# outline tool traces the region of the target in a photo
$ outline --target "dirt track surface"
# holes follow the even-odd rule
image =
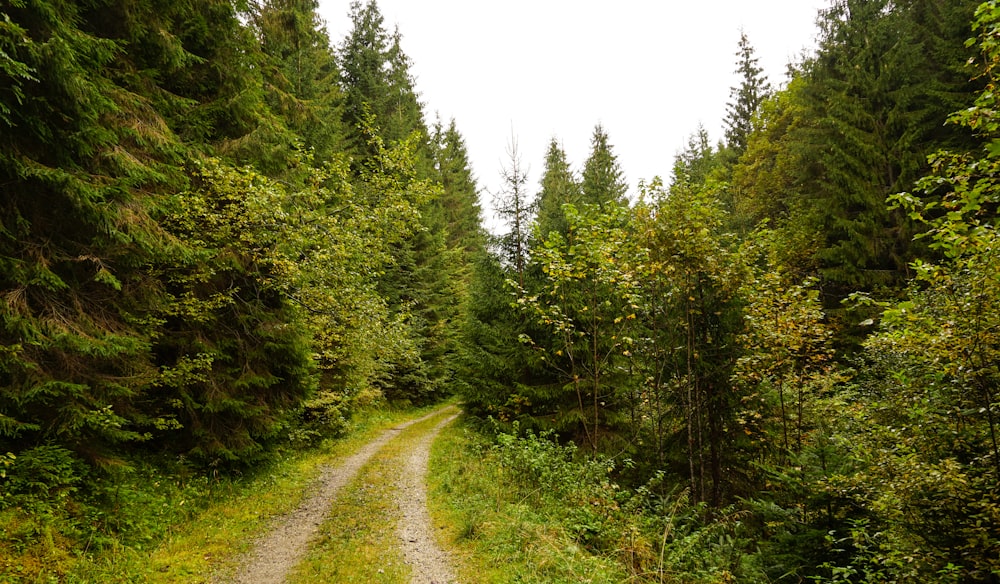
[[[458,416],[450,416],[439,423],[414,446],[412,453],[406,460],[404,470],[397,485],[397,501],[402,515],[397,532],[400,539],[406,563],[412,568],[411,584],[452,584],[457,582],[447,556],[436,543],[431,520],[427,508],[426,478],[431,444],[440,430]]]
[[[308,550],[309,544],[328,515],[331,505],[340,491],[377,452],[409,426],[443,414],[449,407],[389,429],[343,462],[325,469],[305,499],[296,510],[277,519],[267,532],[257,540],[250,551],[241,559],[235,576],[228,580],[216,578],[215,583],[242,584],[283,584],[288,574],[299,562]],[[443,420],[411,446],[412,452],[406,457],[398,484],[383,487],[396,490],[396,500],[402,515],[397,531],[407,564],[412,567],[412,584],[452,584],[456,581],[446,555],[435,543],[426,504],[427,496],[425,482],[430,446],[439,431],[456,417],[456,413]]]

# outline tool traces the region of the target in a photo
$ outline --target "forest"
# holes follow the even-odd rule
[[[779,85],[766,78],[746,35],[733,50],[736,74],[718,144],[700,127],[659,176],[630,191],[606,130],[594,127],[588,157],[577,167],[553,136],[538,184],[529,181],[515,152],[502,170],[504,189],[492,196],[503,232],[489,233],[463,137],[455,121],[427,118],[400,32],[388,28],[375,0],[350,3],[351,32],[331,40],[312,0],[5,0],[0,15],[0,582],[72,582],[73,562],[153,545],[178,512],[163,497],[197,495],[349,432],[353,419],[372,407],[408,408],[458,399],[471,455],[505,475],[505,497],[554,509],[577,548],[615,563],[630,582],[1000,582],[1000,232],[1000,0],[834,0],[817,15],[818,44]]]

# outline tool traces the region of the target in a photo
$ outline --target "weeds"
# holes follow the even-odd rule
[[[650,485],[634,490],[624,489],[614,481],[615,465],[607,459],[584,456],[572,444],[560,445],[551,434],[513,431],[496,435],[495,440],[458,425],[444,431],[432,455],[431,504],[441,523],[454,525],[448,533],[455,551],[468,565],[463,581],[484,583],[530,582],[700,584],[764,581],[743,552],[750,544],[743,540],[743,512],[727,508],[711,516],[703,505],[692,505],[683,491],[667,496],[656,495],[663,485]]]

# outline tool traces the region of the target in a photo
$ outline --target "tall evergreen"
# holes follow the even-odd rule
[[[342,148],[345,133],[341,126],[343,115],[343,96],[340,86],[340,72],[325,28],[317,13],[319,0],[263,0],[254,6],[252,23],[259,40],[265,66],[263,73],[267,104],[303,142],[302,146],[312,151],[317,162],[327,161]]]
[[[818,122],[803,134],[814,161],[805,185],[826,240],[816,254],[831,300],[837,301],[853,291],[886,287],[899,290],[908,273],[908,264],[917,254],[911,242],[913,229],[904,215],[888,210],[885,197],[908,188],[926,167],[926,155],[958,138],[954,130],[942,124],[953,108],[954,92],[970,92],[969,74],[960,72],[961,63],[968,59],[955,52],[945,56],[929,48],[945,41],[957,47],[964,42],[975,2],[965,1],[944,4],[930,0],[915,0],[899,3],[882,0],[846,0],[838,2],[823,15],[821,46],[816,58],[806,66],[808,116]],[[937,26],[926,18],[945,23],[965,22],[964,26]],[[954,61],[939,62],[941,56]]]
[[[506,232],[499,237],[499,254],[503,263],[513,269],[518,285],[523,289],[525,285],[525,274],[528,262],[531,236],[530,224],[535,212],[536,202],[526,189],[528,177],[522,165],[516,139],[512,137],[508,147],[509,164],[502,169],[503,186],[501,191],[493,194],[493,203],[497,216],[505,223]]]
[[[383,17],[375,0],[370,0],[365,4],[355,0],[351,5],[352,30],[340,45],[341,82],[345,92],[345,124],[350,132],[348,142],[351,153],[362,158],[373,155],[370,143],[361,130],[371,126],[367,116],[374,116],[374,126],[387,145],[400,141],[414,132],[419,132],[418,165],[426,166],[429,158],[426,146],[428,135],[419,101],[413,85],[409,59],[401,48],[401,36],[397,30],[391,34],[385,29]]]
[[[582,195],[580,185],[571,168],[565,152],[554,138],[550,143],[546,154],[544,168],[540,184],[541,188],[538,195],[538,208],[536,220],[536,232],[543,241],[552,232],[558,232],[564,235],[568,235],[568,224],[562,206],[566,204],[579,204]]]
[[[447,227],[449,248],[458,248],[472,254],[483,248],[485,244],[477,185],[471,167],[464,139],[457,128],[456,122],[452,118],[446,129],[439,121],[434,127],[433,138],[437,175],[443,189],[441,201]]]
[[[622,204],[626,202],[626,194],[628,187],[622,170],[605,131],[599,123],[594,129],[591,141],[591,151],[584,165],[581,184],[582,196],[582,202],[603,207],[608,204]]]
[[[710,143],[707,131],[700,123],[697,131],[689,137],[686,147],[675,158],[672,173],[672,182],[677,183],[687,183],[695,185],[702,185],[707,181],[712,173],[718,166],[719,160],[718,153]]]
[[[754,120],[763,102],[770,93],[770,86],[755,54],[754,49],[745,33],[741,31],[741,35],[736,55],[738,59],[735,73],[741,77],[739,87],[732,87],[730,91],[730,100],[726,105],[725,130],[726,145],[733,159],[738,159],[746,149],[748,138],[754,130]]]
[[[97,461],[107,456],[109,445],[142,437],[136,403],[157,372],[148,352],[154,333],[143,319],[162,302],[159,283],[148,276],[147,265],[168,253],[170,246],[150,216],[158,198],[185,182],[171,165],[179,145],[147,98],[135,91],[151,80],[126,74],[133,68],[123,54],[123,41],[88,20],[86,9],[73,2],[17,3],[4,7],[0,46],[4,46],[4,90],[0,91],[0,265],[0,437],[0,450],[15,452],[47,443],[71,448]]]

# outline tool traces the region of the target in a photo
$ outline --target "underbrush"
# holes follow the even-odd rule
[[[549,435],[518,431],[489,437],[457,424],[445,430],[435,445],[431,463],[431,506],[439,522],[451,528],[449,535],[456,553],[466,565],[461,581],[488,583],[623,583],[698,584],[766,582],[765,577],[753,565],[753,556],[743,552],[751,546],[746,539],[742,513],[732,508],[710,513],[704,506],[691,504],[684,491],[664,493],[663,476],[636,490],[623,489],[613,479],[616,464],[610,459],[582,456],[573,444],[559,444]]]
[[[270,517],[290,510],[324,463],[341,456],[408,414],[371,402],[351,417],[338,416],[332,429],[319,429],[315,423],[303,424],[288,432],[285,446],[274,449],[255,466],[237,470],[187,464],[184,460],[135,456],[99,470],[82,464],[68,450],[47,445],[20,453],[0,474],[0,584],[65,582],[73,583],[202,581],[247,546],[255,533],[264,527]]]

